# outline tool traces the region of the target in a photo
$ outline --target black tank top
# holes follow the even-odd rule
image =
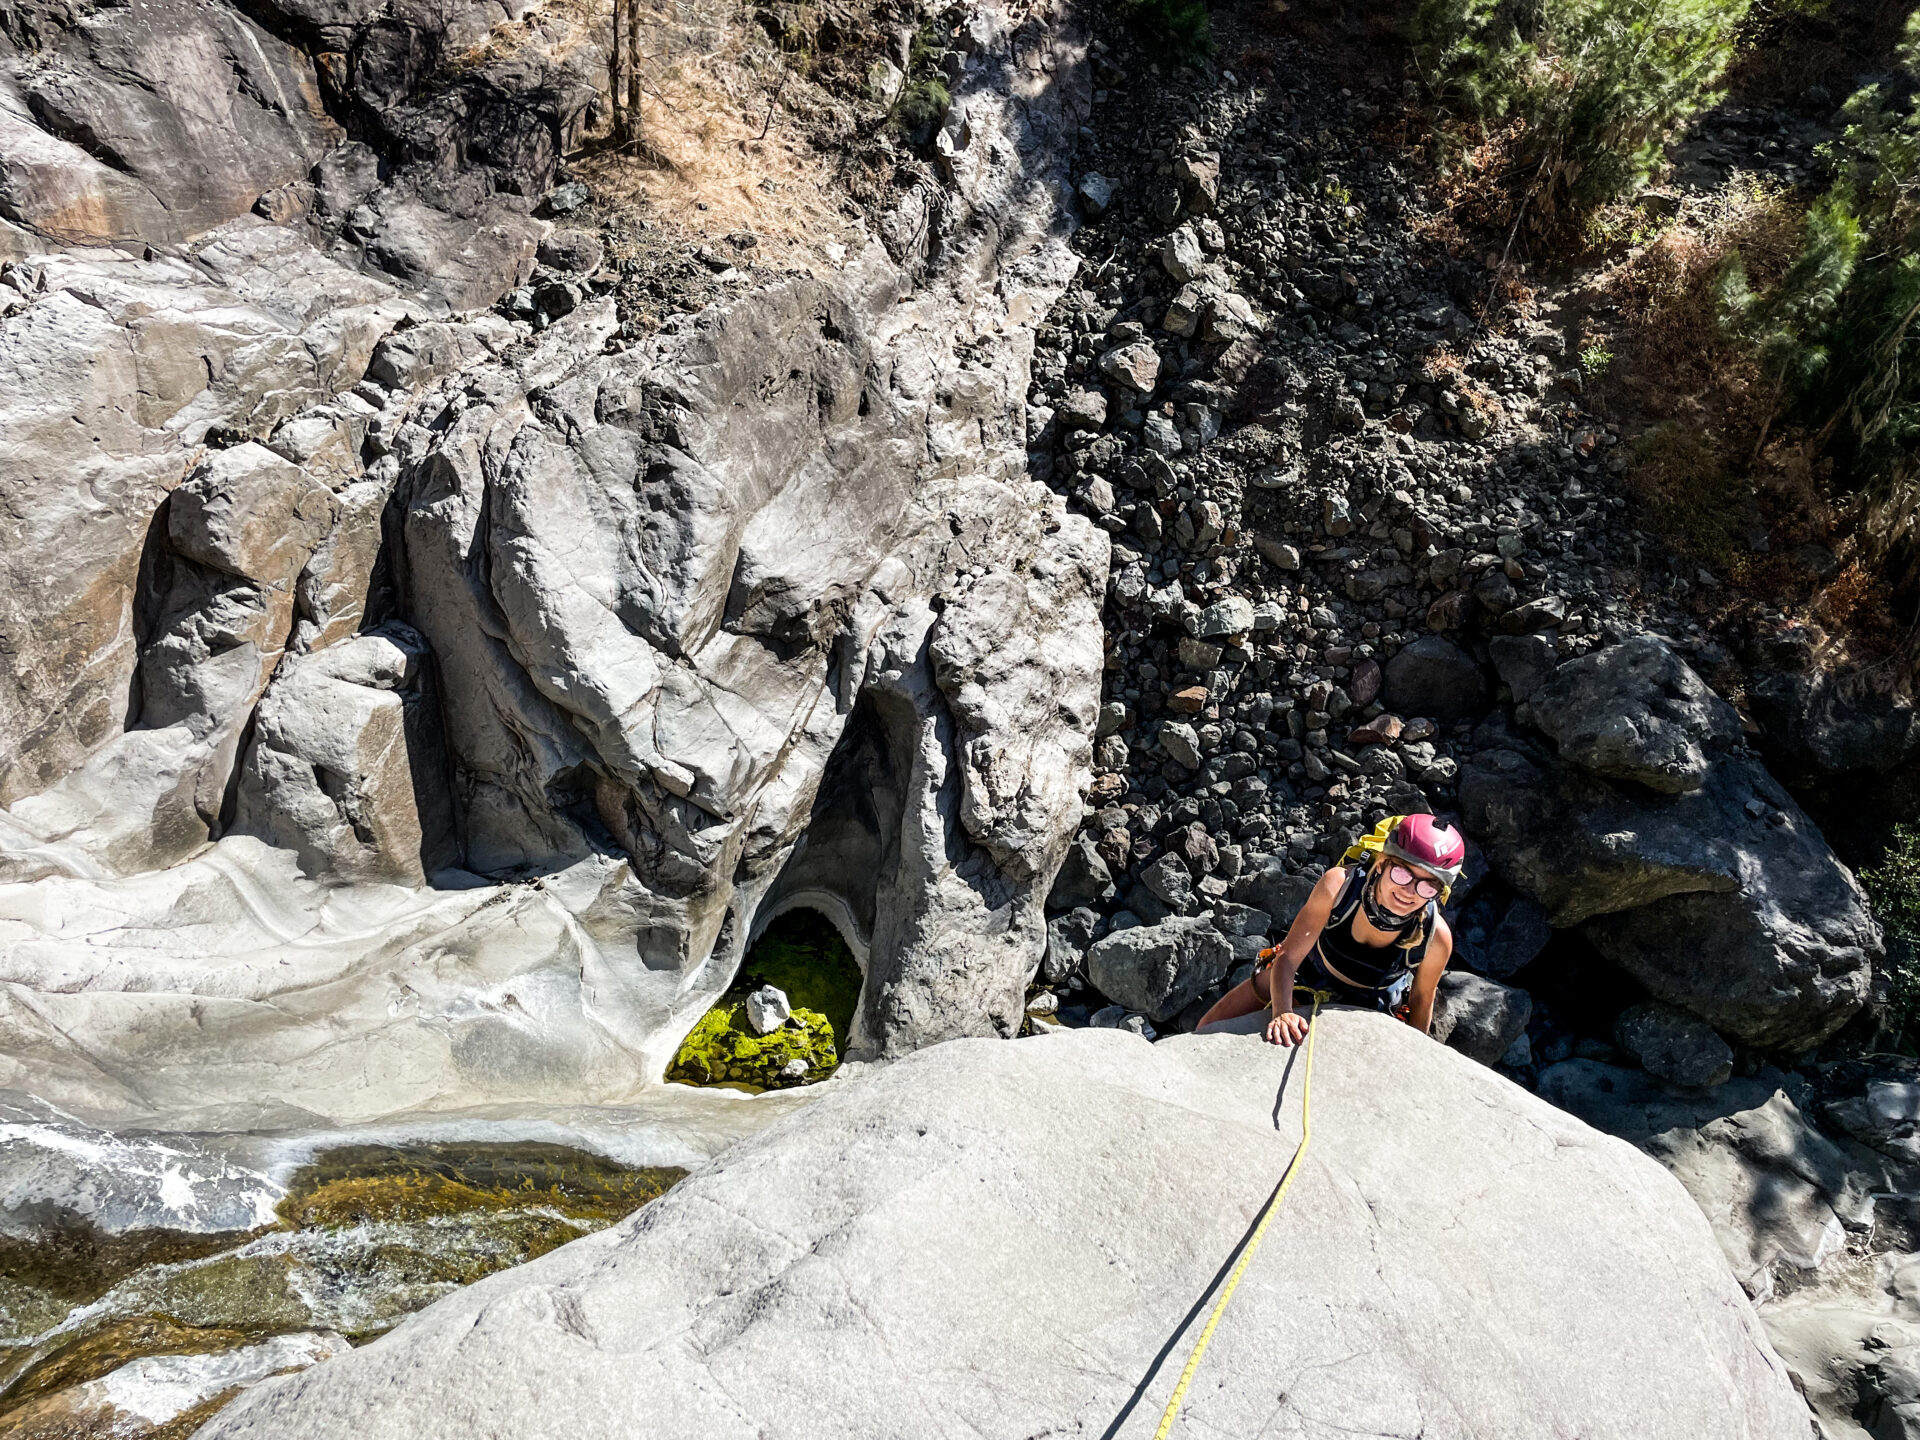
[[[1419,966],[1433,932],[1433,905],[1430,901],[1420,922],[1421,938],[1411,949],[1394,942],[1385,946],[1373,946],[1358,939],[1353,932],[1354,922],[1361,912],[1361,894],[1369,872],[1365,866],[1352,868],[1315,946],[1324,962],[1355,985],[1383,991]]]

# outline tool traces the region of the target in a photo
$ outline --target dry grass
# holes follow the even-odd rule
[[[1799,244],[1804,213],[1801,202],[1784,188],[1736,178],[1659,236],[1604,272],[1595,289],[1618,313],[1617,330],[1607,339],[1627,363],[1619,366],[1615,398],[1655,420],[1683,419],[1729,435],[1745,432],[1750,444],[1771,404],[1748,350],[1724,332],[1716,307],[1715,282],[1734,250],[1740,252],[1755,288],[1766,288],[1783,276]]]
[[[836,120],[834,101],[808,75],[806,58],[780,54],[750,25],[737,20],[724,28],[704,26],[674,46],[672,26],[658,25],[662,40],[645,59],[642,110],[643,155],[602,149],[576,160],[573,167],[592,187],[617,260],[621,231],[664,222],[692,237],[711,238],[744,231],[757,235],[756,260],[812,268],[829,243],[849,244],[854,238],[840,204],[833,162],[812,141]]]
[[[569,158],[570,166],[594,191],[593,217],[602,225],[614,261],[634,258],[642,232],[663,225],[694,242],[748,231],[757,237],[756,262],[810,269],[827,262],[825,246],[855,241],[841,202],[846,189],[833,142],[851,135],[855,116],[819,81],[828,70],[844,91],[873,58],[858,46],[826,60],[809,50],[783,54],[745,11],[722,0],[654,0],[640,9],[646,48],[642,57],[642,145],[632,154],[610,147],[611,114],[604,102],[587,136],[587,152]],[[605,93],[603,47],[611,33],[611,0],[547,0],[521,19],[494,27],[485,40],[449,62],[452,69],[472,70],[532,60],[593,77]]]
[[[1512,228],[1517,200],[1509,183],[1526,129],[1525,121],[1517,119],[1493,126],[1457,119],[1446,119],[1436,128],[1422,128],[1415,141],[1432,168],[1429,211],[1416,225],[1416,234],[1440,244],[1455,255],[1484,246],[1489,236],[1505,236]],[[1425,121],[1416,111],[1409,110],[1408,117]]]

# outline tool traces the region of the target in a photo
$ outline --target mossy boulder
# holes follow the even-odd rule
[[[788,1088],[825,1079],[839,1064],[859,1000],[862,975],[846,944],[826,919],[811,911],[796,910],[778,918],[754,945],[733,985],[688,1034],[666,1075],[669,1080],[696,1085],[729,1085],[761,1090]],[[756,1034],[746,1016],[746,997],[765,984],[786,993],[793,1013],[785,1023],[764,1035]]]

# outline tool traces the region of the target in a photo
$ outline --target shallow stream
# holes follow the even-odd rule
[[[664,1084],[615,1108],[416,1117],[377,1133],[94,1129],[26,1097],[0,1096],[0,1435],[12,1440],[170,1440],[190,1434],[245,1387],[362,1345],[452,1291],[610,1225],[656,1198],[705,1158],[806,1100],[798,1091],[838,1068],[859,999],[861,972],[841,937],[814,911],[781,915],[755,944],[733,986],[694,1027]],[[749,1023],[747,997],[773,985],[792,1015],[764,1033]]]
[[[544,1143],[355,1144],[325,1151],[294,1173],[268,1224],[210,1234],[150,1227],[109,1234],[87,1224],[48,1225],[32,1237],[0,1238],[0,1433],[31,1440],[186,1434],[247,1383],[316,1361],[376,1336],[451,1291],[610,1224],[660,1195],[687,1172],[676,1166],[625,1166],[596,1155]]]

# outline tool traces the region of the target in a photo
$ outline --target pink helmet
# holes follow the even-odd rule
[[[1457,830],[1441,823],[1431,814],[1413,814],[1403,818],[1386,837],[1382,852],[1430,871],[1449,887],[1458,882],[1465,857],[1464,841]]]

